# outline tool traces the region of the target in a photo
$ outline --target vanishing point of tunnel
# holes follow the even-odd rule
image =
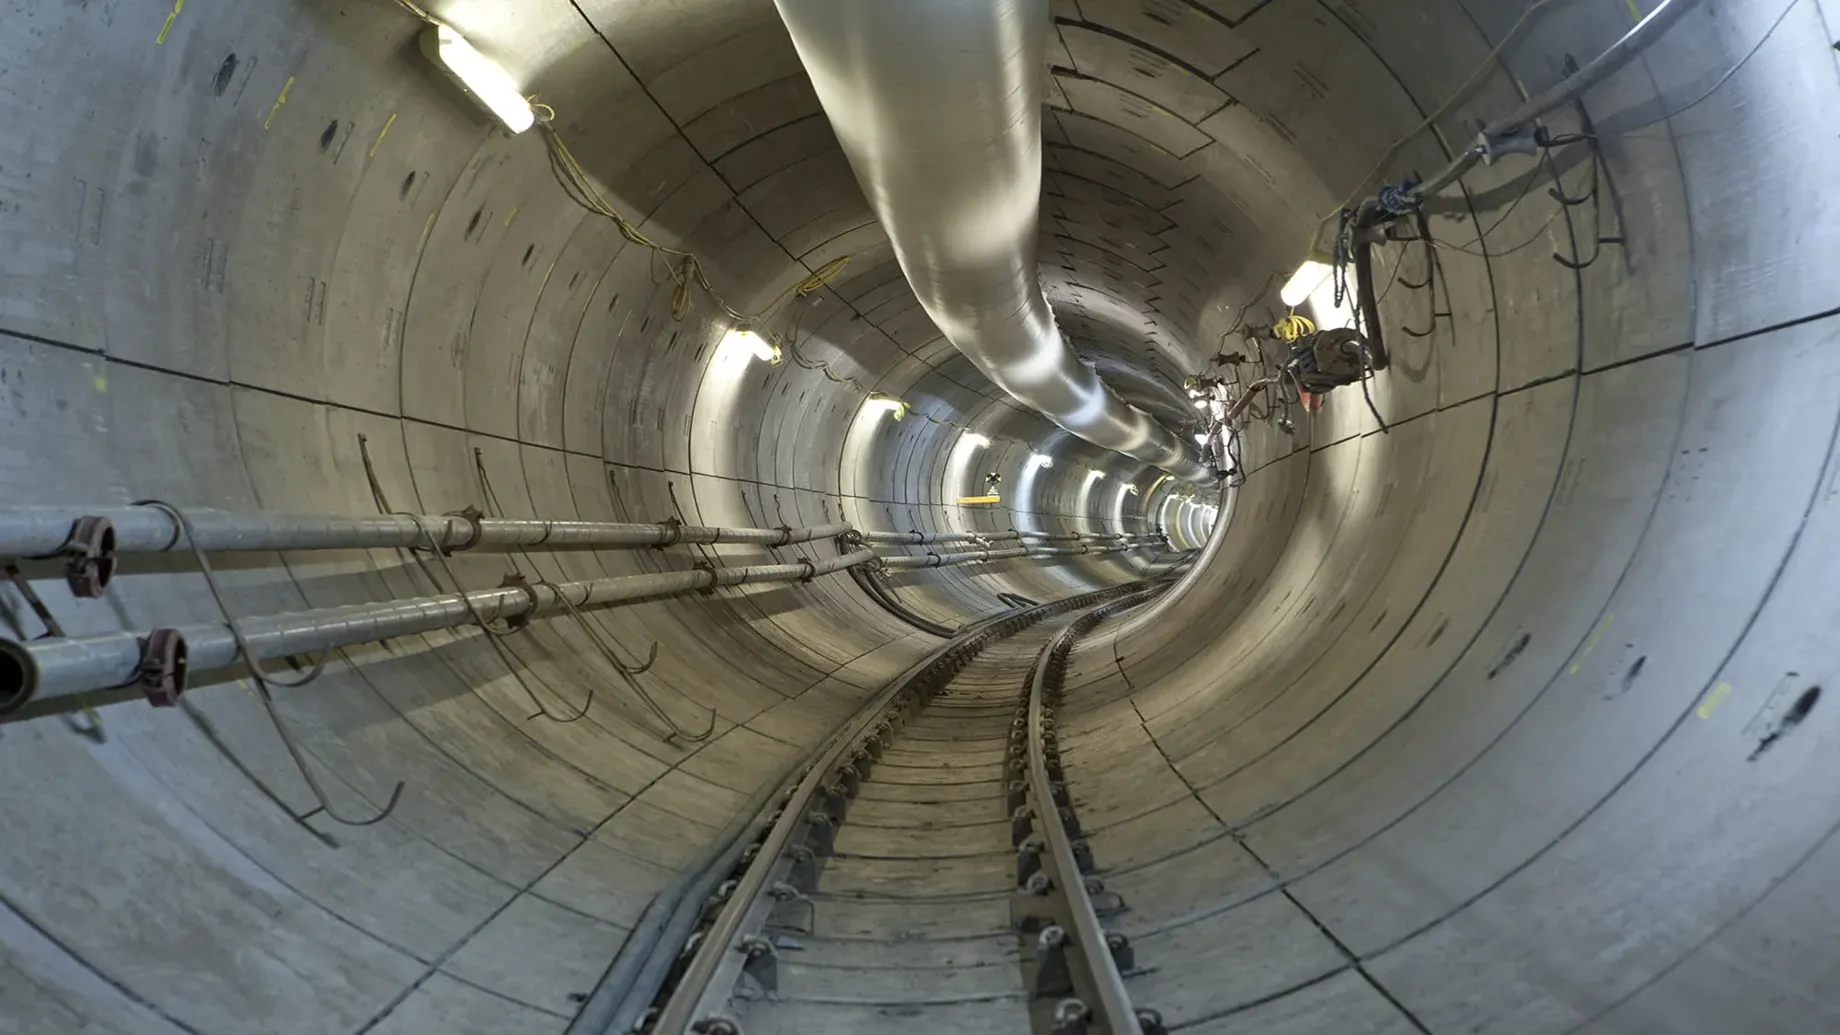
[[[0,0],[0,1035],[1165,1035],[1816,1035],[1840,1029],[1840,204],[1840,0]]]

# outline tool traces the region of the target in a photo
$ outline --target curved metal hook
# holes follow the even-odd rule
[[[630,675],[637,675],[650,670],[655,664],[659,651],[659,644],[656,640],[650,644],[646,659],[643,664],[628,665],[622,669]]]
[[[1548,189],[1547,194],[1564,207],[1575,207],[1594,200],[1597,194],[1597,184],[1594,176],[1592,183],[1583,194],[1575,197],[1567,195],[1557,186]]]
[[[316,653],[308,670],[297,681],[273,678],[262,666],[228,605],[209,559],[199,546],[190,520],[178,507],[157,499],[137,500],[134,505],[155,507],[166,513],[184,533],[202,575],[238,648],[238,655],[257,690],[258,698],[283,744],[322,811],[334,821],[346,826],[369,826],[386,819],[397,807],[406,785],[402,780],[396,784],[385,806],[369,818],[348,818],[336,809],[310,767],[288,724],[281,716],[270,689],[270,684],[291,687],[305,686],[324,673],[325,655]],[[309,816],[294,813],[288,808],[289,815],[304,827]]]
[[[531,688],[526,679],[526,670],[517,665],[501,641],[517,633],[523,626],[494,628],[478,610],[453,569],[446,553],[440,549],[433,533],[417,514],[398,514],[415,520],[427,546],[411,549],[425,574],[439,586],[419,554],[424,549],[432,553],[441,565],[470,618],[486,635],[494,651],[529,698],[536,711],[531,717],[542,717],[561,723],[572,723],[584,717],[592,703],[594,689],[590,687],[587,700],[575,715],[567,717],[552,713]],[[539,677],[540,681],[554,694],[555,688]]]
[[[623,497],[615,476],[615,472],[610,467],[606,472],[611,501],[616,516],[625,519],[631,514],[624,502]]]
[[[593,642],[603,656],[632,691],[669,730],[664,739],[679,737],[695,742],[706,740],[712,735],[715,721],[715,710],[711,709],[709,728],[699,734],[694,734],[678,725],[636,680],[635,676],[651,668],[657,657],[659,646],[656,641],[651,644],[645,663],[641,666],[631,666],[623,662],[612,648],[612,638],[588,620],[575,603],[556,587],[550,584],[551,589],[577,624],[578,628]]]
[[[687,516],[677,496],[674,480],[667,480],[667,492],[675,517],[680,525],[687,524]],[[693,543],[706,564],[714,568],[716,559],[712,551],[703,543]]]

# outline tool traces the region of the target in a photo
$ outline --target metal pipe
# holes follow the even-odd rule
[[[866,548],[823,561],[727,568],[706,568],[553,584],[543,583],[246,618],[240,624],[253,652],[265,660],[465,625],[474,621],[473,611],[484,621],[528,618],[566,609],[565,597],[580,609],[741,584],[800,581],[874,560],[874,553]],[[80,638],[39,640],[23,643],[0,640],[0,714],[32,701],[127,685],[138,678],[147,632],[121,632]],[[203,670],[228,666],[239,659],[238,646],[228,626],[220,622],[189,625],[176,630],[187,646],[190,669]]]
[[[994,542],[1018,540],[1024,534],[1011,530],[1004,532],[978,533],[922,533],[917,531],[899,532],[860,532],[860,537],[865,543],[919,545],[970,541],[976,539]]]
[[[1054,534],[1035,532],[1023,532],[1012,529],[1004,532],[978,533],[865,532],[857,533],[863,542],[875,544],[926,545],[977,541],[986,542],[1011,542],[1021,540],[1048,542],[1106,541],[1124,539],[1160,539],[1155,533],[1064,533]]]
[[[893,570],[903,570],[944,567],[976,562],[1023,558],[1047,558],[1065,556],[1095,555],[1129,551],[1151,545],[1161,545],[1162,541],[1160,536],[1153,541],[1127,542],[1074,547],[1015,547],[997,550],[983,549],[945,553],[929,552],[921,555],[880,557],[883,567]]]
[[[864,566],[849,569],[852,578],[867,595],[885,610],[910,625],[932,635],[949,638],[959,632],[959,627],[946,625],[928,618],[909,607],[899,597],[892,586],[888,586],[872,571]]]
[[[930,551],[923,555],[892,557],[882,558],[883,565],[892,570],[944,567],[980,561],[990,561],[1031,556],[1031,551],[1023,546],[998,550],[983,549],[942,554]]]
[[[395,515],[359,516],[241,512],[189,507],[186,512],[196,533],[200,549],[215,552],[428,547],[431,535],[436,546],[448,551],[488,545],[553,550],[670,545],[675,543],[789,545],[834,537],[852,530],[847,523],[775,529],[531,519],[475,518],[465,515]],[[116,553],[190,551],[184,532],[166,511],[150,506],[0,506],[0,557],[36,557],[56,554],[70,539],[75,521],[82,516],[101,516],[114,525]]]
[[[1413,189],[1413,196],[1421,200],[1456,182],[1478,162],[1491,154],[1494,142],[1558,108],[1575,100],[1592,87],[1614,75],[1656,40],[1699,0],[1661,0],[1660,4],[1601,54],[1574,73],[1524,101],[1509,113],[1484,125],[1475,144],[1462,152],[1443,168]]]
[[[1609,78],[1638,56],[1696,4],[1699,0],[1663,0],[1618,40],[1576,72],[1526,100],[1506,115],[1487,124],[1482,131],[1485,137],[1496,137],[1522,126],[1576,99],[1591,88]]]
[[[1118,397],[1065,343],[1041,287],[1038,266],[1045,48],[1050,31],[1049,0],[881,0],[851,4],[828,0],[776,0],[778,9],[832,127],[919,303],[944,335],[1000,388],[1074,434],[1198,483],[1209,480],[1192,444]]]

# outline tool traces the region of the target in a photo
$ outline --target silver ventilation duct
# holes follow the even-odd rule
[[[886,231],[908,281],[927,313],[948,339],[1009,395],[1090,442],[1130,455],[1193,482],[1208,479],[1193,450],[1182,438],[1116,396],[1064,343],[1038,280],[1037,258],[1042,167],[1041,142],[1042,71],[1049,20],[1048,0],[882,0],[842,5],[833,0],[776,0],[782,18],[867,199]]]

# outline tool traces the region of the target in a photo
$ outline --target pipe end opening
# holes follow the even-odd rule
[[[18,709],[31,699],[37,675],[36,666],[30,655],[21,644],[7,640],[0,640],[0,715],[5,715]]]

